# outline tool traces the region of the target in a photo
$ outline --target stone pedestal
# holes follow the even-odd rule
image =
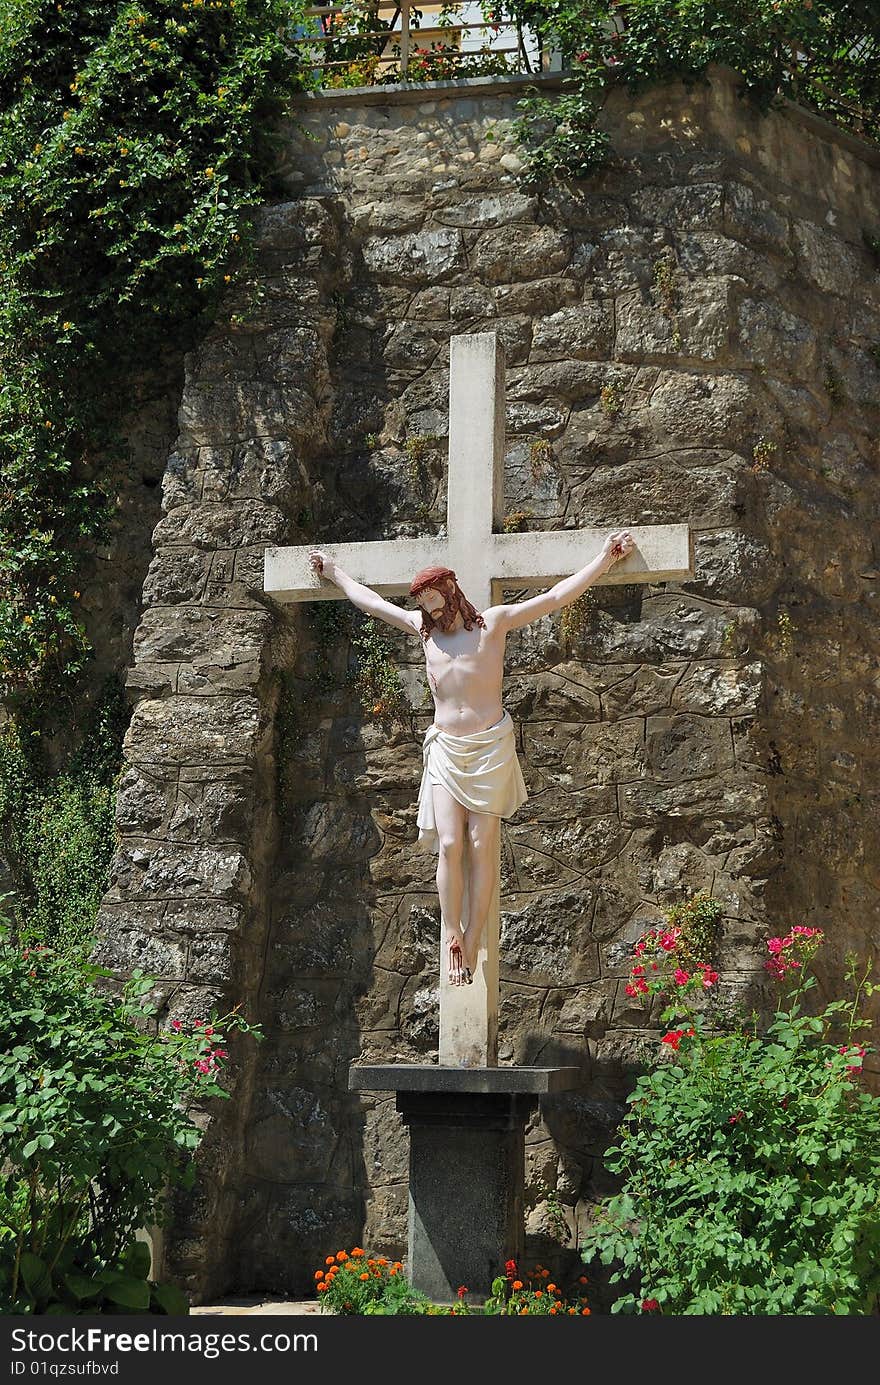
[[[395,1090],[397,1107],[410,1131],[408,1226],[408,1276],[413,1286],[438,1302],[452,1302],[460,1285],[467,1285],[471,1302],[482,1302],[489,1293],[493,1277],[503,1273],[506,1259],[521,1260],[523,1248],[524,1134],[526,1120],[541,1096],[578,1087],[582,1075],[576,1067],[462,1068],[437,1065],[388,1065],[352,1066],[348,1072],[351,1090]]]

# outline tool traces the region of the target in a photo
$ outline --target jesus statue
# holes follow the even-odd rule
[[[427,676],[434,700],[434,721],[425,734],[417,820],[421,847],[438,852],[437,884],[448,955],[448,980],[455,986],[472,983],[482,933],[493,893],[499,820],[510,817],[526,800],[527,794],[516,750],[513,720],[501,703],[506,634],[574,602],[597,578],[630,552],[635,543],[629,530],[616,530],[607,537],[600,553],[592,562],[540,594],[517,603],[493,605],[479,614],[461,590],[453,570],[439,565],[416,573],[409,590],[419,609],[404,611],[349,575],[319,549],[309,553],[312,570],[336,584],[359,610],[423,640]],[[468,924],[462,929],[465,833],[469,841]]]

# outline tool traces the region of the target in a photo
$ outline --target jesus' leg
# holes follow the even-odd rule
[[[463,869],[464,835],[467,810],[444,787],[432,783],[433,808],[439,843],[437,885],[448,953],[448,975],[451,985],[464,984],[464,958],[461,919],[464,883]]]
[[[495,885],[497,856],[496,846],[500,829],[500,818],[491,814],[469,812],[467,826],[470,848],[469,899],[469,916],[464,945],[464,965],[473,973],[476,968],[478,952]]]

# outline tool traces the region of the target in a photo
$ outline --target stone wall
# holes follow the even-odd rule
[[[720,966],[727,995],[762,1005],[761,938],[796,921],[828,929],[825,985],[833,985],[848,945],[865,951],[878,917],[878,626],[876,621],[880,279],[862,233],[880,231],[879,152],[792,106],[764,117],[738,98],[734,74],[712,68],[708,84],[612,95],[602,115],[619,158],[593,179],[533,196],[520,190],[511,131],[517,87],[495,80],[310,99],[292,113],[284,164],[291,200],[264,208],[254,293],[241,326],[224,319],[190,356],[130,678],[135,706],[119,805],[121,843],[102,917],[101,961],[124,970],[137,963],[156,974],[165,1023],[238,1001],[265,1026],[266,1043],[233,1043],[232,1100],[206,1112],[199,1189],[177,1203],[166,1268],[199,1299],[230,1288],[306,1293],[321,1256],[353,1240],[397,1255],[405,1249],[406,1139],[391,1098],[350,1096],[345,1085],[351,1060],[423,1061],[436,1051],[438,918],[431,860],[413,853],[421,733],[430,720],[416,647],[387,630],[413,701],[412,726],[387,733],[356,701],[348,607],[278,608],[262,594],[263,546],[441,532],[450,334],[497,330],[508,360],[506,494],[517,523],[537,528],[690,522],[696,541],[692,582],[597,588],[588,625],[569,640],[550,616],[510,638],[505,701],[515,719],[530,801],[503,830],[501,1061],[578,1063],[583,1089],[549,1103],[528,1128],[528,1250],[563,1271],[595,1197],[608,1187],[599,1157],[618,1121],[634,1068],[658,1037],[623,993],[631,941],[668,906],[704,888],[723,902]]]

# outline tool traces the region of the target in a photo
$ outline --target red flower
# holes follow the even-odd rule
[[[459,1299],[463,1299],[468,1291],[467,1286],[462,1285],[457,1289],[457,1294]]]
[[[508,1280],[511,1280],[517,1276],[517,1266],[514,1259],[509,1259],[505,1265],[505,1273]]]
[[[743,1118],[745,1113],[741,1108],[736,1113],[729,1118],[728,1123],[736,1123]]]
[[[703,988],[709,988],[719,980],[719,973],[711,969],[708,964],[704,964],[703,969]]]
[[[674,974],[674,978],[677,984],[681,986],[686,985],[690,979],[690,974],[679,967],[676,970]]]
[[[176,1019],[171,1021],[171,1029],[176,1032],[181,1029],[181,1021]]]
[[[641,1304],[641,1310],[644,1312],[654,1312],[658,1311],[660,1306],[658,1300],[654,1298],[645,1298]]]

